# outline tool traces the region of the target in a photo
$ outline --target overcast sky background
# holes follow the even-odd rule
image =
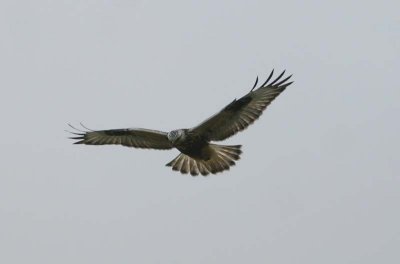
[[[400,164],[399,160],[400,134],[400,30],[399,1],[143,1],[114,0],[25,1],[1,0],[0,5],[0,117],[1,121],[0,158],[0,263],[308,263],[400,263]],[[228,140],[223,144],[243,144],[243,158],[228,172],[207,177],[183,176],[164,166],[177,155],[178,151],[147,151],[114,146],[76,146],[66,137],[67,122],[78,126],[80,121],[92,129],[143,127],[166,131],[193,126],[250,90],[257,75],[263,80],[273,68],[293,73],[294,84],[275,100],[260,119],[246,131]]]

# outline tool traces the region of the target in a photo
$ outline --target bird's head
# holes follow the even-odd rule
[[[169,141],[173,143],[174,143],[184,138],[184,134],[185,134],[183,129],[177,129],[179,130],[175,130],[168,132],[167,136]]]

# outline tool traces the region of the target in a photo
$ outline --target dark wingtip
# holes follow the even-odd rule
[[[274,73],[274,69],[273,69],[267,79],[260,87],[265,87],[272,77]]]
[[[258,88],[269,86],[279,86],[283,84],[285,86],[285,87],[289,85],[294,82],[287,83],[289,84],[284,84],[287,81],[293,76],[291,75],[287,77],[283,80],[280,80],[285,73],[286,71],[286,69],[274,80],[270,83],[268,85],[268,83],[271,79],[272,78],[274,73],[274,69],[272,69],[272,70],[265,82],[260,86]],[[255,89],[258,82],[258,77],[257,75],[256,81],[252,89],[250,90],[252,91]]]
[[[79,136],[83,136],[86,134],[84,133],[78,133],[65,130],[67,131],[65,132],[69,132],[71,134]]]
[[[287,85],[285,84],[284,83],[289,80],[292,76],[292,75],[289,76],[279,82],[274,85],[277,87],[278,87],[283,84],[283,85]]]
[[[258,82],[258,77],[257,75],[256,80],[251,90],[252,92],[256,86]]]
[[[286,70],[284,70],[273,82],[268,85],[268,86],[272,86],[277,82],[280,80],[280,79],[284,74]]]
[[[81,136],[77,137],[68,137],[69,139],[78,140],[85,139]]]
[[[292,84],[293,83],[295,82],[293,81],[291,82],[290,82],[284,85],[286,86],[286,87]]]

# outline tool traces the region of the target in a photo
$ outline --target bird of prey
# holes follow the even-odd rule
[[[178,129],[167,132],[138,128],[99,130],[97,131],[88,129],[82,125],[85,130],[77,129],[70,125],[76,131],[71,133],[75,135],[70,139],[78,140],[73,144],[100,145],[105,145],[112,144],[138,148],[144,148],[165,150],[175,148],[181,152],[178,156],[166,165],[172,167],[172,170],[179,171],[183,174],[191,174],[192,176],[214,174],[227,170],[240,158],[241,150],[241,145],[220,145],[209,143],[213,141],[222,141],[242,130],[246,128],[256,120],[273,100],[293,82],[286,82],[290,79],[291,75],[283,79],[284,71],[275,79],[270,82],[274,72],[273,69],[268,78],[263,84],[256,88],[258,81],[258,76],[250,92],[239,99],[234,100],[217,113],[198,125],[188,129]]]

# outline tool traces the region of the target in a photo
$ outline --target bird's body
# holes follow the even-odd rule
[[[206,151],[208,144],[208,142],[198,134],[190,132],[189,129],[180,129],[178,130],[174,130],[168,133],[168,135],[177,131],[178,137],[172,140],[168,137],[174,147],[178,149],[181,152],[193,158],[207,160],[210,158]]]
[[[277,77],[274,81],[268,84],[273,74],[273,70],[265,83],[255,90],[257,84],[258,78],[250,92],[241,98],[233,101],[216,114],[193,128],[173,130],[168,133],[154,130],[132,128],[134,129],[116,129],[95,131],[88,129],[84,131],[76,129],[78,132],[70,132],[78,136],[71,138],[79,140],[75,144],[101,145],[110,144],[116,144],[131,147],[142,148],[165,149],[177,148],[181,153],[176,158],[166,165],[171,166],[173,170],[177,170],[184,174],[189,173],[194,176],[200,174],[204,175],[213,174],[227,170],[240,158],[241,150],[241,145],[228,146],[212,144],[211,141],[221,141],[248,127],[251,124],[260,116],[265,108],[292,82],[285,83],[291,76],[279,81],[284,72]]]

